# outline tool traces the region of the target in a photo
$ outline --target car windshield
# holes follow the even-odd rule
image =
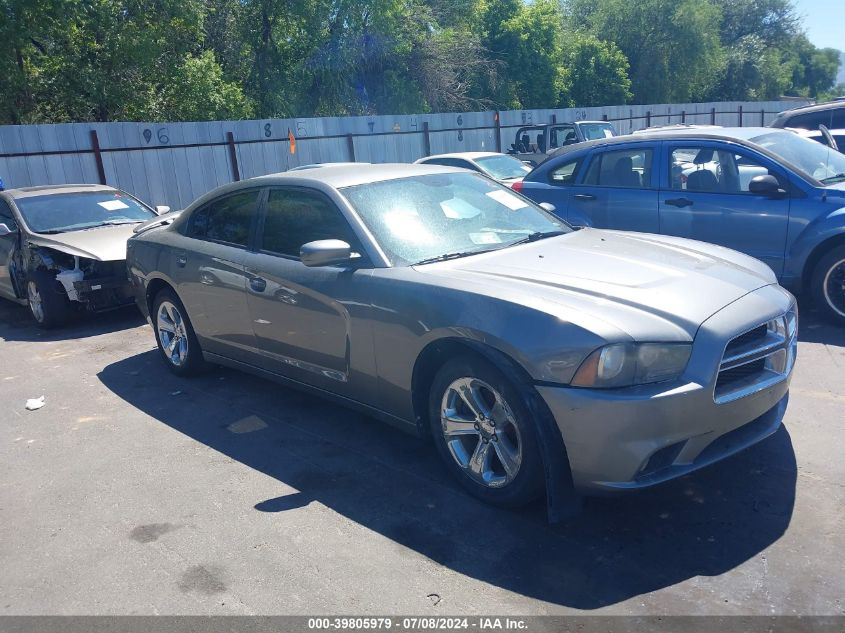
[[[56,233],[87,229],[107,225],[143,222],[155,217],[155,213],[137,200],[127,194],[116,191],[98,191],[51,194],[30,197],[18,198],[15,202],[28,227],[33,231],[39,233]]]
[[[749,139],[753,142],[778,155],[800,169],[808,175],[826,185],[834,184],[845,180],[845,156],[831,148],[791,132],[779,131],[774,131]]]
[[[609,123],[592,123],[588,124],[580,124],[581,130],[586,140],[592,140],[605,138],[614,136],[614,131],[612,127]]]
[[[572,231],[568,225],[511,190],[480,175],[468,173],[447,173],[424,175],[348,187],[341,190],[369,229],[393,265],[406,265],[438,257],[461,256],[507,247],[518,241]]]
[[[505,180],[521,178],[531,171],[530,167],[520,160],[508,155],[500,155],[476,158],[475,161],[485,173],[498,180]]]

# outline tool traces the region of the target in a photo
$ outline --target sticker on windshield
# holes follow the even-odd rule
[[[106,200],[108,201],[99,202],[98,205],[102,207],[108,211],[115,211],[129,208],[129,206],[123,202],[119,200]]]
[[[517,210],[527,208],[528,204],[519,197],[504,190],[494,190],[496,191],[491,191],[486,194],[489,197],[512,210]]]
[[[498,233],[490,232],[478,232],[476,233],[470,233],[469,236],[472,242],[477,245],[494,244],[502,243]]]

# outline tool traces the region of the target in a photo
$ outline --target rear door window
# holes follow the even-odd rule
[[[245,247],[249,244],[249,238],[252,224],[256,214],[258,198],[260,191],[256,189],[237,193],[214,200],[192,214],[188,228],[188,236],[197,239],[216,242],[234,246]]]
[[[575,184],[580,167],[583,162],[583,157],[579,157],[565,162],[550,172],[550,180],[552,184],[563,185],[571,185]]]
[[[608,151],[594,155],[591,161],[586,175],[584,179],[584,184],[602,187],[615,187],[645,189],[651,187],[653,156],[653,148],[642,148]]]

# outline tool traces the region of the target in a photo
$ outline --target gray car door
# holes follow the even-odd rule
[[[11,278],[10,267],[10,259],[14,251],[19,238],[17,223],[15,221],[11,210],[9,206],[4,200],[0,199],[0,223],[5,224],[13,233],[4,236],[0,236],[0,296],[13,299],[16,297]]]
[[[369,337],[368,331],[353,339],[354,310],[367,310],[358,297],[369,276],[369,271],[340,266],[307,268],[299,259],[300,246],[308,242],[324,239],[346,240],[357,252],[363,252],[353,231],[340,211],[328,197],[314,190],[295,188],[271,188],[268,193],[259,227],[258,249],[246,258],[248,304],[261,367],[299,381],[352,397],[355,383],[351,375],[353,347]]]
[[[256,226],[259,197],[262,191],[257,188],[223,195],[191,213],[183,242],[184,248],[174,250],[174,276],[179,294],[187,310],[204,350],[248,363],[254,348],[254,339],[245,298],[247,278],[243,263]]]

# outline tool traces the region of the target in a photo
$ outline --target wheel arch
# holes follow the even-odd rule
[[[831,250],[837,247],[845,245],[845,229],[841,232],[830,236],[815,246],[806,259],[802,272],[802,289],[810,289],[814,270],[819,261]]]
[[[159,277],[155,277],[147,282],[145,292],[145,301],[147,306],[148,314],[153,315],[153,305],[155,298],[162,290],[169,289],[178,297],[178,294],[174,286],[166,279]]]
[[[527,370],[509,355],[494,347],[479,341],[454,337],[449,337],[432,341],[422,349],[416,360],[412,375],[412,401],[417,428],[422,433],[428,433],[428,402],[430,389],[437,371],[449,359],[462,354],[474,355],[490,362],[505,374],[523,394],[525,402],[536,422],[539,435],[544,469],[547,506],[549,522],[555,523],[580,512],[580,500],[574,488],[566,445],[556,421],[544,400],[533,387],[534,381]]]

